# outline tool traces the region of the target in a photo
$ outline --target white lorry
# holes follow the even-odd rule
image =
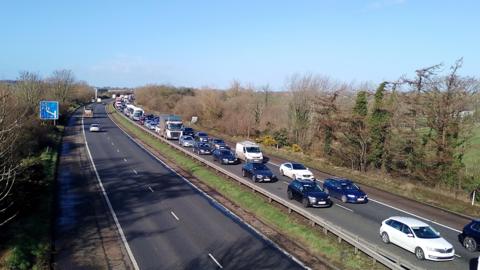
[[[247,162],[257,162],[255,163],[263,162],[263,155],[259,146],[259,145],[253,142],[249,141],[244,141],[242,142],[237,142],[235,150],[236,157]]]
[[[170,115],[166,114],[168,115],[160,115],[159,118],[159,123],[158,125],[155,129],[156,132],[162,136],[167,139],[178,139],[181,135],[182,131],[181,130],[183,126],[183,123],[180,116],[176,115]]]

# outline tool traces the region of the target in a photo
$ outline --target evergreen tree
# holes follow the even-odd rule
[[[381,168],[384,163],[385,154],[384,151],[385,145],[385,141],[388,135],[389,131],[390,115],[388,111],[384,107],[383,101],[385,90],[386,82],[382,82],[377,89],[374,98],[374,103],[371,115],[369,119],[369,125],[371,141],[371,146],[370,150],[369,161],[377,168]]]

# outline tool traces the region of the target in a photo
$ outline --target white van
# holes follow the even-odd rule
[[[260,148],[257,144],[250,141],[244,141],[242,142],[238,142],[236,145],[235,151],[237,158],[238,158],[245,161],[246,162],[263,162],[263,155]]]

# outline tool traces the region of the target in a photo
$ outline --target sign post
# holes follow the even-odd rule
[[[58,101],[40,101],[40,119],[43,120],[52,120],[54,121],[54,125],[56,125],[56,120],[58,120],[59,116],[59,105]]]

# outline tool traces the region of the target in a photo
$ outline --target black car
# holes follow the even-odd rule
[[[222,139],[214,138],[210,138],[210,141],[209,141],[212,146],[213,147],[217,149],[219,149],[223,147],[224,146],[226,146],[226,144]]]
[[[193,137],[195,136],[195,132],[193,128],[187,127],[182,127],[181,132],[182,130],[182,135],[188,135]]]
[[[225,149],[215,149],[213,152],[213,159],[214,161],[218,161],[222,164],[235,164],[239,161],[238,160],[235,155],[231,150]]]
[[[265,164],[261,163],[247,163],[242,166],[242,175],[245,177],[251,177],[252,181],[257,182],[266,182],[275,181],[278,179],[277,178],[272,172]]]
[[[195,141],[202,142],[204,142],[208,143],[209,138],[207,133],[203,132],[197,132],[195,135]]]
[[[474,252],[478,250],[478,246],[480,242],[480,220],[472,220],[471,222],[464,226],[462,233],[460,235],[460,240],[465,248],[470,252]]]
[[[312,206],[313,207],[330,207],[332,204],[332,202],[329,195],[325,193],[323,189],[315,181],[307,180],[301,180],[297,179],[292,181],[288,186],[287,193],[288,199],[292,200],[293,199],[300,201],[306,207]]]
[[[204,154],[207,155],[212,154],[212,150],[210,144],[209,144],[205,142],[196,142],[193,147],[192,150],[193,152],[198,154],[200,155]]]

